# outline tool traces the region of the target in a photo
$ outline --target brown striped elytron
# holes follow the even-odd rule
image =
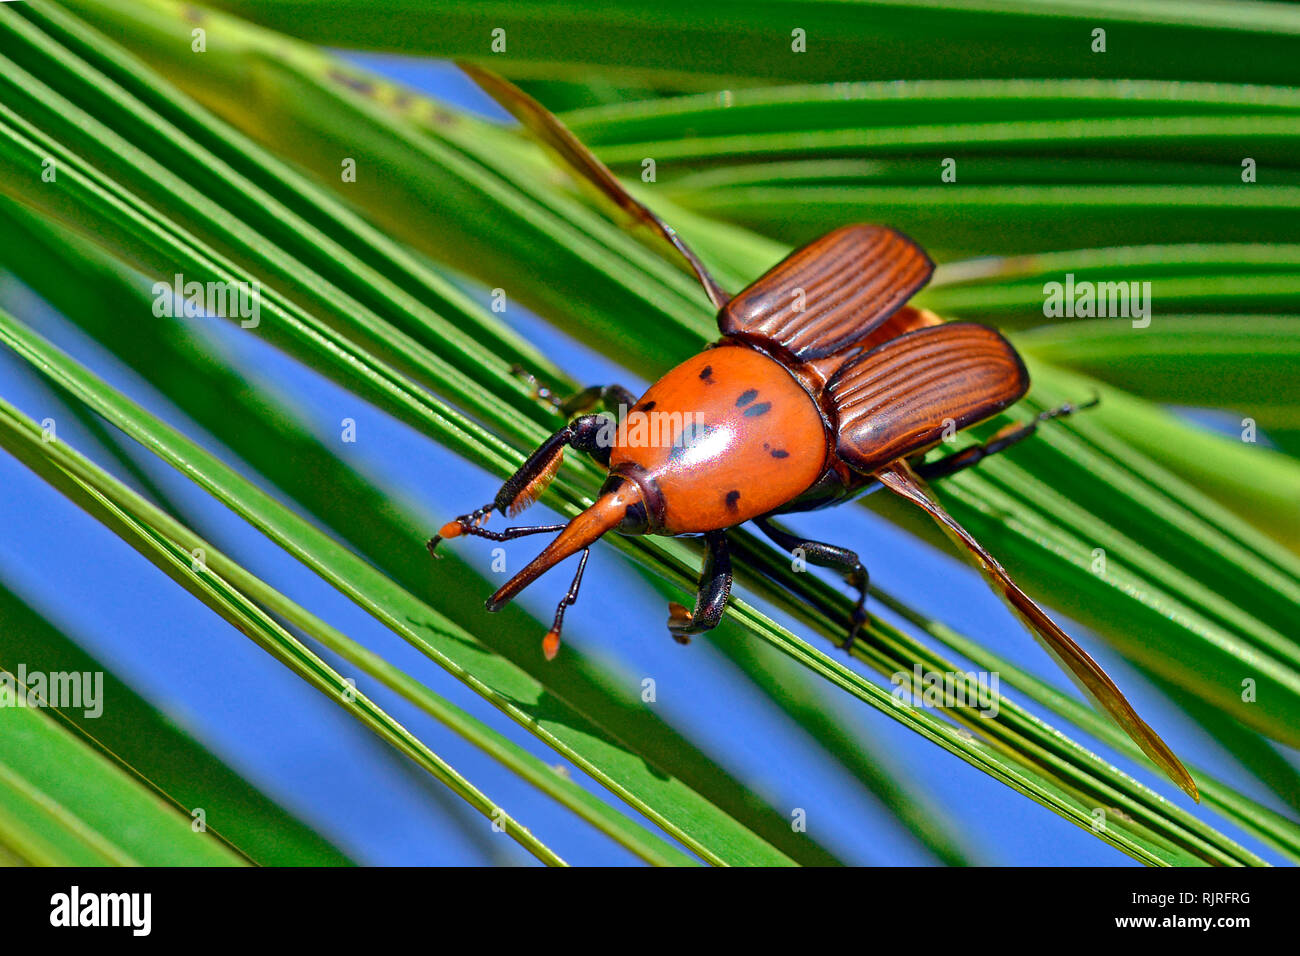
[[[848,633],[850,645],[863,621],[867,573],[853,550],[803,539],[774,525],[773,516],[831,506],[881,485],[927,511],[950,537],[972,556],[993,586],[1075,680],[1183,790],[1196,798],[1196,786],[1178,759],[1137,713],[1102,669],[1013,582],[1004,568],[942,508],[925,483],[968,467],[1032,434],[1038,422],[1075,411],[1068,404],[998,433],[986,442],[926,463],[923,459],[946,433],[983,421],[1017,401],[1029,388],[1029,377],[1017,352],[997,331],[974,323],[949,323],[906,303],[930,278],[933,264],[921,248],[896,230],[874,225],[847,225],[793,253],[732,299],[673,230],[622,188],[610,171],[544,108],[506,80],[464,63],[466,72],[605,196],[668,242],[699,280],[718,312],[721,340],[667,373],[638,399],[617,386],[591,388],[555,406],[567,416],[613,400],[630,410],[615,430],[607,417],[587,414],[571,420],[533,453],[490,503],[445,525],[431,542],[467,534],[502,541],[544,531],[557,534],[541,553],[487,600],[488,610],[497,610],[554,564],[581,551],[577,572],[542,646],[548,658],[556,656],[565,609],[575,602],[590,545],[604,533],[704,536],[706,554],[694,610],[672,603],[667,627],[680,641],[717,625],[732,587],[726,529],[751,521],[778,545],[841,573],[858,594]],[[493,511],[514,515],[536,499],[559,467],[566,446],[586,452],[608,467],[609,477],[595,502],[567,524],[489,530],[482,525]],[[633,441],[632,419],[655,413],[674,423],[671,441]]]

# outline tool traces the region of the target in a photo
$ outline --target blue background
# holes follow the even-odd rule
[[[0,577],[266,792],[295,811],[361,862],[373,864],[531,863],[515,844],[387,748],[7,455],[0,457]],[[652,674],[662,714],[780,808],[804,807],[810,832],[853,863],[930,864],[933,859],[702,639],[682,649],[665,634],[665,605],[610,548],[592,551],[582,597],[568,615],[565,638],[634,682]],[[300,413],[314,431],[387,492],[410,504],[431,528],[494,496],[498,482],[230,324],[199,319],[203,333],[247,375]],[[1137,865],[1123,855],[910,732],[898,722],[837,694],[837,712],[953,822],[979,860],[996,864]],[[945,621],[960,621],[969,635],[1060,687],[1068,684],[972,569],[910,538],[859,507],[802,516],[793,525],[810,536],[855,546],[881,588]],[[135,458],[224,549],[283,592],[549,761],[559,758],[165,465],[132,448]],[[570,862],[621,864],[635,859],[402,701],[378,690],[373,696],[431,747]],[[1177,752],[1273,806],[1278,803],[1094,635],[1066,621]],[[0,300],[122,390],[230,462],[235,461],[159,395],[11,281],[0,280]],[[648,384],[512,306],[506,318],[580,382],[622,382],[636,392]],[[452,67],[428,61],[366,56],[355,60],[449,101],[498,117],[502,114]],[[4,396],[37,421],[53,416],[61,438],[88,452],[95,447],[51,393],[8,352],[0,355]],[[569,581],[563,570],[529,589],[522,602],[545,620]],[[490,542],[457,541],[459,553],[489,574]],[[1283,860],[1201,808],[1195,811],[1275,863]],[[1126,769],[1186,805],[1150,768],[1117,760]],[[528,538],[508,546],[512,565],[533,555],[540,544]],[[342,418],[356,419],[357,444],[339,443]],[[555,520],[539,506],[537,522]]]

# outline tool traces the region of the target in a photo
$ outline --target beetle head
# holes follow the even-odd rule
[[[530,583],[564,559],[586,548],[608,531],[618,528],[627,533],[636,533],[637,521],[644,529],[645,513],[640,490],[635,482],[623,480],[616,482],[610,480],[594,503],[572,519],[538,556],[497,591],[486,603],[487,610],[495,612],[511,600]]]

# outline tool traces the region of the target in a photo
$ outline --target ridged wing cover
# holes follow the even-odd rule
[[[859,224],[839,228],[791,254],[736,296],[719,312],[718,321],[722,333],[763,345],[776,346],[800,360],[820,359],[854,345],[898,310],[929,280],[934,265],[924,251],[907,237],[889,227]]]
[[[1014,348],[996,330],[974,323],[949,323],[908,333],[879,346],[851,361],[826,386],[839,418],[837,453],[852,467],[866,474],[941,440],[947,419],[960,429],[982,421],[1018,400],[1029,389],[1029,375]]]

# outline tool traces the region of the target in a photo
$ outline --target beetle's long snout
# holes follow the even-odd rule
[[[618,487],[603,494],[588,508],[573,518],[539,555],[494,594],[486,603],[487,610],[495,612],[511,600],[528,585],[557,563],[588,546],[622,522],[629,507],[638,503],[643,499],[635,482],[624,481]]]

